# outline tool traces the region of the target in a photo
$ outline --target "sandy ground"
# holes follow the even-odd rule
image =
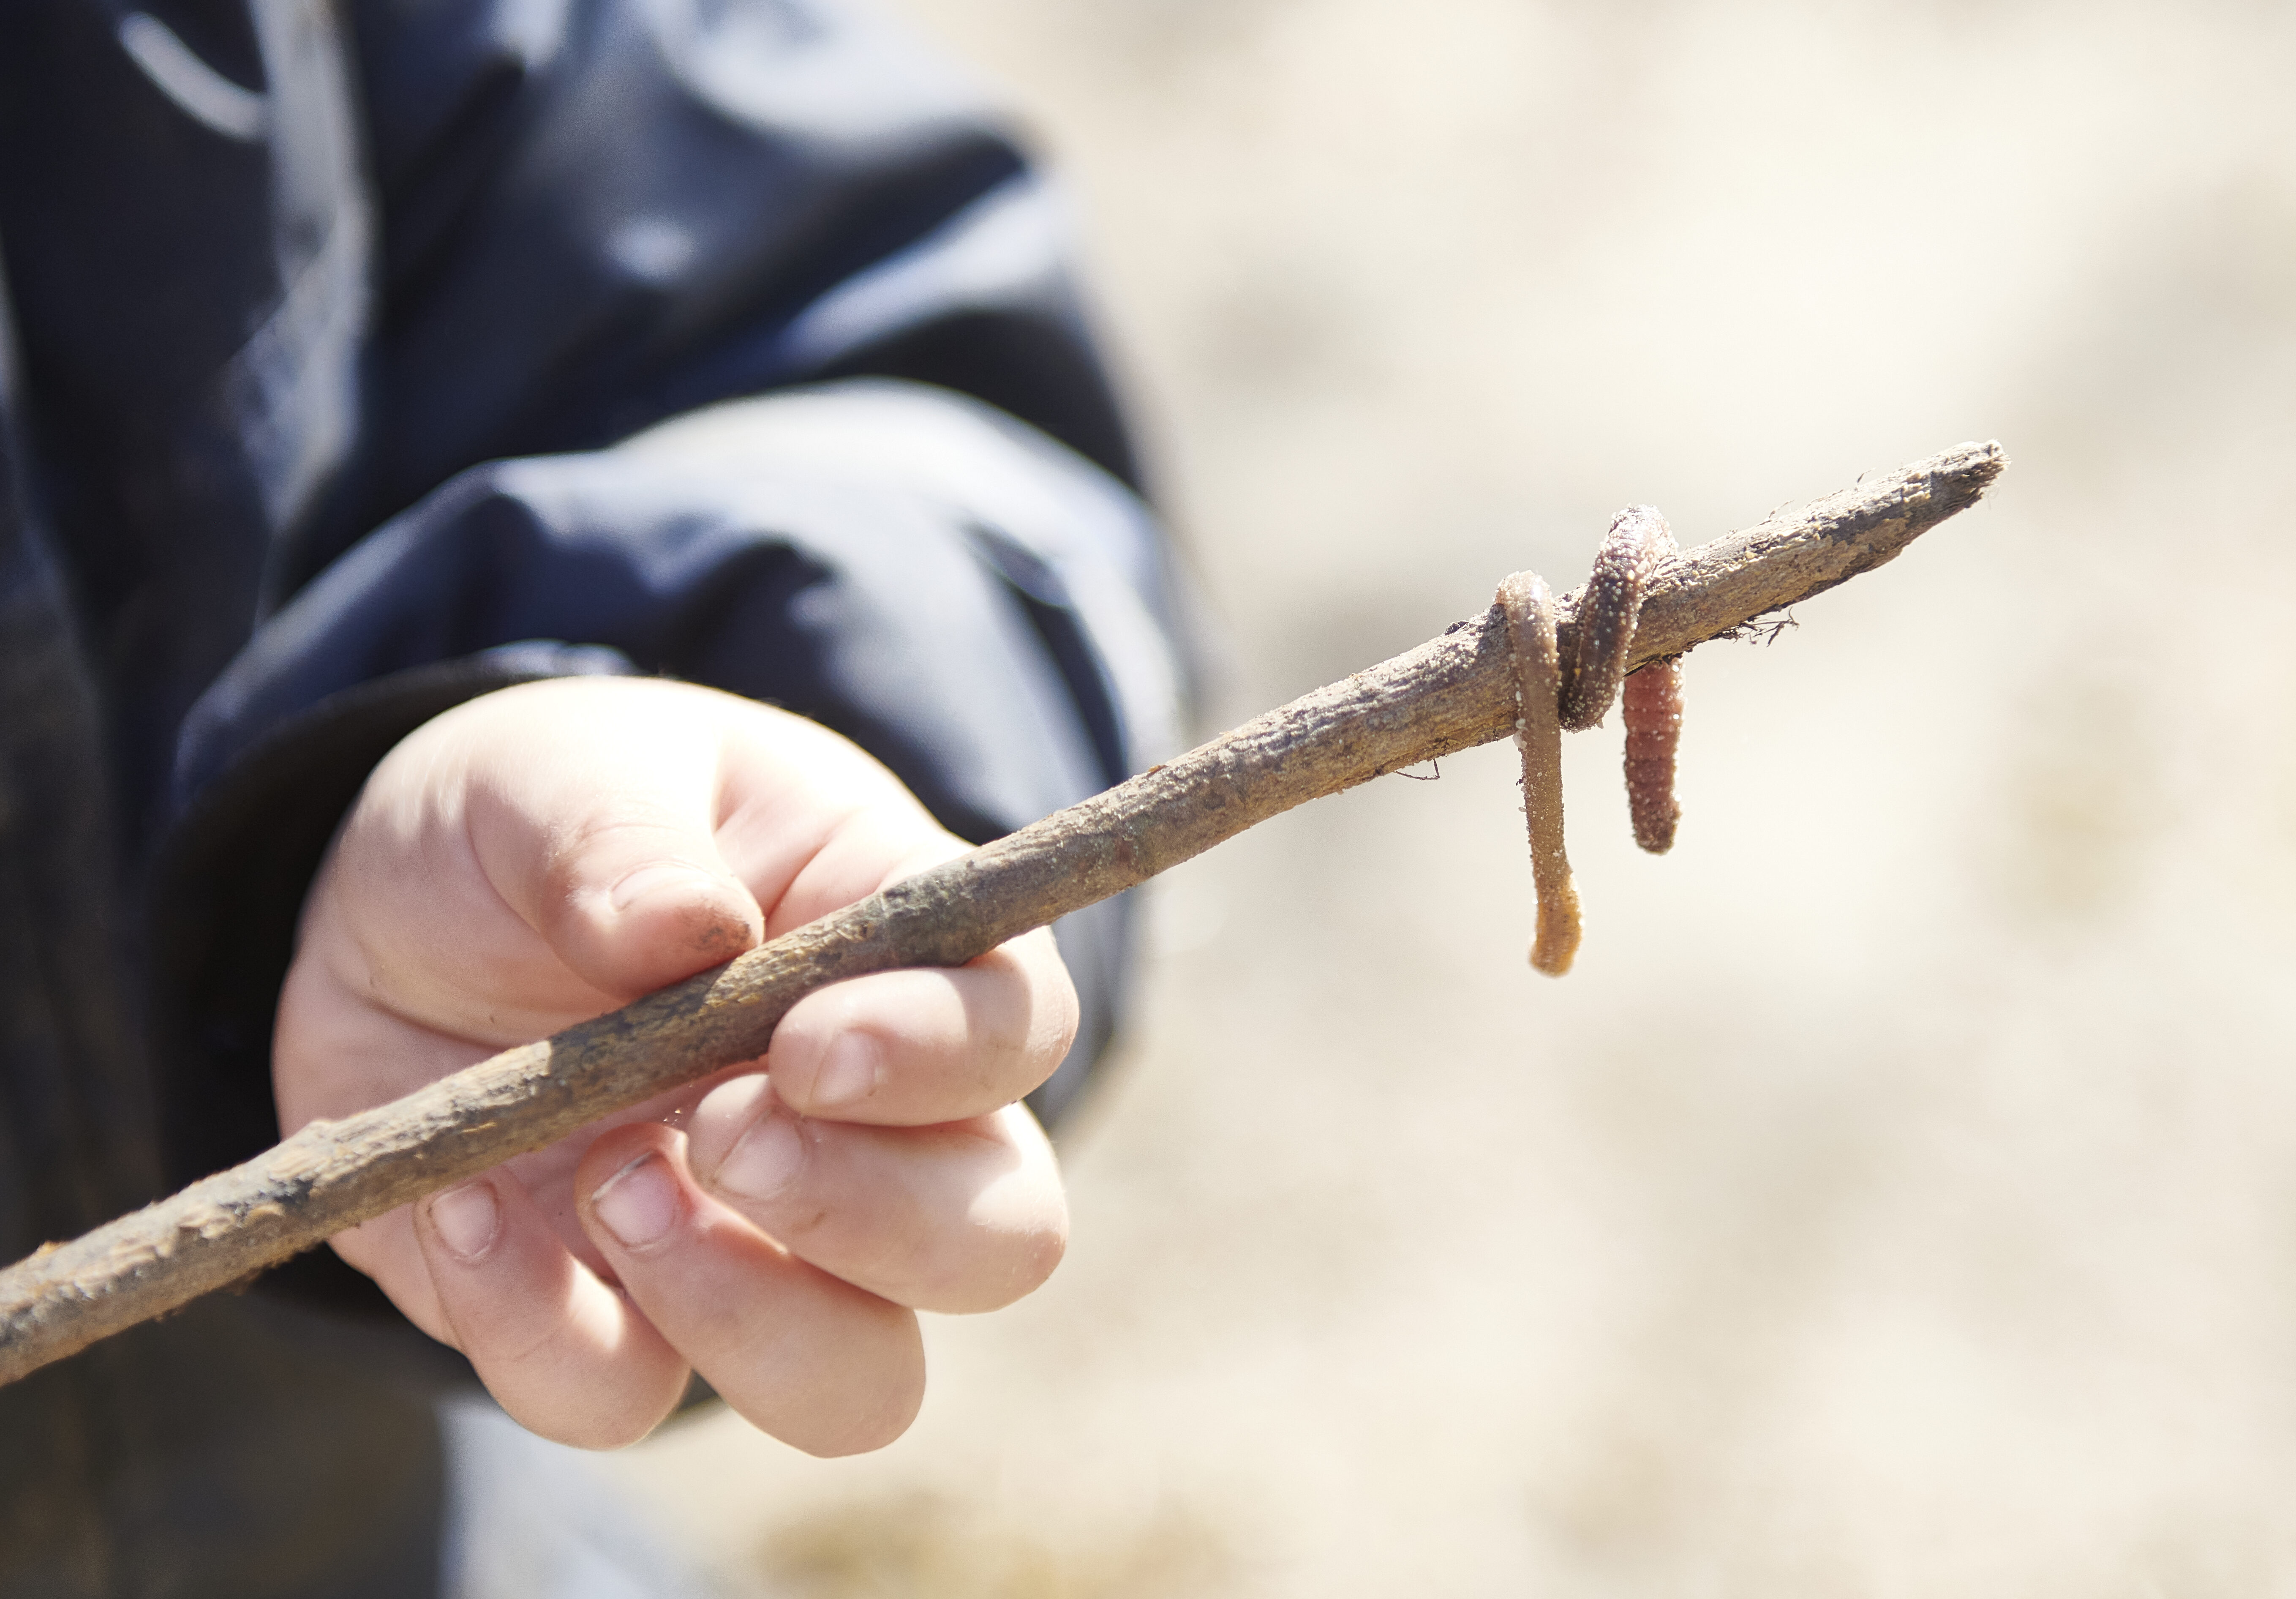
[[[1487,603],[1496,576],[1524,565],[1572,585],[1615,507],[1653,501],[1690,543],[1964,439],[2000,438],[2015,463],[1993,499],[1874,578],[1808,605],[1774,647],[1712,646],[1692,659],[1680,847],[1651,861],[1628,840],[1614,729],[1572,739],[1567,770],[1587,946],[1562,983],[1526,970],[1529,881],[1507,754],[1490,749],[1294,812],[1164,883],[1146,997],[1122,1060],[1069,1144],[1075,1243],[1053,1284],[1010,1313],[930,1326],[935,1389],[910,1437],[872,1458],[813,1463],[722,1417],[682,1426],[617,1461],[729,1581],[815,1597],[1218,1595],[2259,1595],[2296,1593],[2296,14],[2285,5],[1489,0],[910,0],[917,20],[1008,87],[1076,189],[1090,259],[1174,508],[1234,645],[1226,721],[1406,647]]]

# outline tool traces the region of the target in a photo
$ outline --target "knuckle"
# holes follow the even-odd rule
[[[498,1347],[480,1352],[472,1351],[474,1358],[482,1357],[489,1368],[507,1373],[512,1372],[536,1376],[547,1382],[562,1381],[569,1375],[570,1353],[563,1346],[561,1324],[554,1318],[529,1326],[515,1325],[495,1330],[492,1341],[500,1340]]]

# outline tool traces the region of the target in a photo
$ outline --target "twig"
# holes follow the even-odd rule
[[[776,1023],[800,996],[827,984],[892,968],[958,965],[1010,938],[1128,888],[1298,804],[1513,733],[1517,705],[1505,622],[1494,608],[1410,652],[1306,696],[1100,795],[626,1008],[501,1054],[397,1100],[340,1120],[314,1122],[266,1153],[66,1244],[48,1246],[0,1274],[0,1382],[10,1381],[99,1339],[261,1271],[333,1235],[674,1087],[764,1054]],[[1964,445],[1668,559],[1651,578],[1628,664],[1670,656],[1884,564],[1925,530],[1975,502],[2007,464],[1998,444]],[[1573,649],[1578,595],[1558,602],[1562,649]]]

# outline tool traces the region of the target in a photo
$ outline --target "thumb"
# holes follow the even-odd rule
[[[606,771],[567,741],[528,746],[511,781],[480,786],[470,815],[472,839],[488,879],[575,976],[621,1002],[737,956],[760,941],[764,919],[756,899],[722,855],[714,835],[718,783],[714,738],[652,741],[640,734],[619,743],[620,758]]]
[[[739,955],[760,941],[764,917],[753,898],[719,856],[708,833],[635,820],[594,835],[563,859],[562,892],[552,895],[537,924],[547,942],[577,976],[610,993],[633,999]]]

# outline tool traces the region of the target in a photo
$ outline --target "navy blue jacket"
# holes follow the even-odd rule
[[[0,1257],[66,1236],[270,1142],[269,1022],[303,890],[340,817],[379,756],[429,716],[496,686],[574,672],[668,673],[779,703],[857,738],[962,835],[983,840],[1094,791],[1168,750],[1181,685],[1166,561],[1064,262],[1061,207],[991,107],[896,32],[826,0],[365,0],[336,14],[321,0],[13,0],[0,8]],[[0,1390],[0,1592],[70,1595],[420,1595],[437,1570],[438,1448],[427,1385],[447,1370],[381,1315],[364,1280],[315,1255],[248,1297],[207,1303]],[[1037,1103],[1056,1116],[1111,1030],[1125,970],[1125,913],[1111,904],[1057,928],[1086,1006],[1086,1036]]]

